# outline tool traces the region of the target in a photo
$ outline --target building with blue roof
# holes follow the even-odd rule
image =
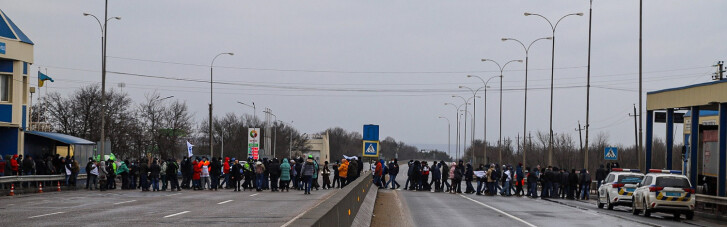
[[[33,64],[33,50],[34,44],[30,39],[10,18],[4,11],[0,10],[0,155],[6,155],[23,154],[24,146],[24,133],[28,124],[29,83],[30,79],[28,75],[30,65]]]

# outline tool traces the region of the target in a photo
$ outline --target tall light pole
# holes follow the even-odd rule
[[[585,133],[584,168],[588,170],[589,150],[589,129],[590,123],[589,119],[590,115],[590,83],[591,61],[591,40],[592,10],[592,6],[593,0],[590,0],[589,9],[589,22],[588,55],[587,78],[587,87],[586,114]]]
[[[467,75],[468,78],[474,77],[479,79],[483,82],[484,86],[484,102],[483,100],[484,106],[484,115],[483,126],[484,128],[483,133],[483,137],[484,151],[483,151],[485,162],[487,158],[487,148],[488,144],[486,140],[487,138],[486,134],[487,130],[487,100],[487,88],[491,88],[488,85],[491,79],[498,77],[499,76],[493,76],[485,80],[479,76],[473,75]]]
[[[503,65],[502,66],[497,62],[493,60],[489,59],[483,59],[480,61],[484,62],[488,61],[492,62],[496,64],[500,70],[500,101],[499,103],[500,107],[500,115],[499,119],[500,123],[499,128],[499,138],[498,142],[499,152],[499,163],[502,164],[502,111],[502,94],[503,72],[505,67],[509,64],[513,62],[522,62],[522,60],[511,60],[507,62]]]
[[[468,115],[466,111],[464,114],[464,119],[461,121],[464,123],[463,144],[462,142],[463,146],[462,154],[463,156],[466,152],[467,146],[466,142],[467,136],[466,138],[467,130],[467,119]],[[465,104],[465,110],[467,110],[468,109],[469,101],[464,98],[465,97],[454,95],[452,95],[453,98],[457,98],[458,97],[462,99]]]
[[[540,38],[533,41],[526,47],[525,44],[518,40],[513,38],[502,38],[502,42],[510,40],[518,42],[524,48],[525,54],[525,82],[524,99],[523,134],[524,136],[527,135],[527,99],[528,77],[528,69],[529,51],[533,44],[538,41],[546,39],[548,40],[552,40],[552,37],[543,37],[545,38]],[[526,153],[527,151],[526,146],[523,146],[522,159],[522,164],[526,167]]]
[[[108,21],[112,19],[121,20],[121,17],[114,17],[108,18],[108,0],[105,0],[105,9],[103,26],[98,17],[89,13],[83,13],[84,16],[91,16],[96,19],[101,29],[102,57],[102,77],[101,100],[101,114],[100,147],[100,156],[102,159],[105,155],[105,135],[106,101],[105,87],[106,77],[106,51],[107,29]]]
[[[273,142],[272,147],[273,145],[273,158],[275,158],[276,152],[276,142],[277,127],[274,127],[274,131]],[[273,114],[271,109],[267,109],[265,113],[269,114],[273,116],[275,120],[274,119],[274,124],[276,124],[278,120],[277,121],[277,116],[274,114]]]
[[[256,117],[256,107],[254,102],[251,102],[252,105],[248,104],[238,101],[237,102],[237,103],[248,107],[253,108],[253,115],[255,120],[257,120]]]
[[[472,111],[473,118],[472,116],[471,139],[472,143],[474,143],[475,137],[475,133],[476,123],[475,118],[476,120],[476,102],[473,102],[473,113]],[[464,86],[459,86],[460,89],[466,89],[470,90],[473,94],[472,97],[475,97],[480,90],[484,88],[485,87],[481,87],[475,90],[471,88]]]
[[[459,159],[459,121],[459,111],[462,106],[466,105],[466,103],[464,103],[458,106],[452,103],[446,103],[443,105],[450,105],[454,107],[456,111],[455,113],[456,115],[456,128],[457,132],[456,139],[456,159]]]
[[[210,154],[210,158],[214,157],[213,156],[213,134],[212,136],[213,130],[213,68],[214,62],[216,58],[222,55],[229,55],[231,56],[235,54],[230,52],[228,53],[221,53],[215,56],[212,61],[210,65],[210,94],[209,115],[209,136]]]
[[[579,16],[583,16],[583,13],[574,13],[568,14],[562,17],[554,24],[550,20],[543,16],[539,14],[527,13],[527,12],[523,14],[526,16],[538,16],[546,20],[551,27],[552,35],[551,67],[551,87],[550,91],[551,95],[550,100],[550,117],[549,140],[549,144],[548,165],[552,165],[553,141],[553,103],[554,73],[554,61],[555,39],[555,32],[558,24],[565,18],[569,16],[573,16],[575,15]]]
[[[438,118],[447,120],[448,124],[448,154],[452,155],[451,154],[451,123],[449,119],[445,117],[441,116],[438,117]]]

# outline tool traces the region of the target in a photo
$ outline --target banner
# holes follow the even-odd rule
[[[259,131],[260,133],[260,128],[249,128],[248,131],[248,154],[252,154],[253,159],[259,159],[259,154],[260,136]]]
[[[194,144],[193,146],[189,141],[186,141],[187,145],[188,155],[188,157],[192,157],[193,155],[193,148]]]
[[[486,171],[474,171],[474,175],[479,178],[481,178],[485,177]]]

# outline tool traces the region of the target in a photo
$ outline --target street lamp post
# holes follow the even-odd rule
[[[472,115],[471,114],[468,110],[468,106],[472,101],[472,99],[477,98],[475,97],[480,98],[479,96],[474,96],[470,98],[466,99],[465,98],[461,96],[454,95],[451,97],[455,98],[458,97],[462,99],[465,103],[466,104],[464,114],[465,114],[463,122],[464,122],[464,130],[463,145],[463,150],[462,154],[464,155],[466,153],[467,147],[467,136],[466,138],[467,128],[466,126],[468,114]],[[472,152],[472,159],[474,159],[474,152]]]
[[[518,40],[513,38],[502,38],[502,42],[510,40],[518,42],[524,48],[525,54],[525,79],[524,100],[524,106],[523,135],[527,135],[527,99],[528,77],[528,67],[529,51],[533,44],[538,41],[546,39],[551,41],[552,37],[543,37],[545,38],[540,38],[533,41],[526,47],[525,44]],[[522,164],[526,166],[526,153],[527,151],[526,146],[523,146],[523,151]]]
[[[553,96],[554,74],[554,61],[555,39],[555,33],[557,26],[561,21],[563,19],[569,16],[573,16],[575,15],[579,16],[583,16],[583,13],[574,13],[568,14],[562,17],[554,24],[550,20],[543,16],[539,14],[527,13],[527,12],[523,14],[526,16],[538,16],[544,19],[548,22],[551,27],[552,35],[551,67],[551,87],[550,91],[551,95],[550,100],[550,123],[549,134],[549,146],[548,151],[549,149],[548,160],[548,165],[552,165],[553,141],[553,121],[552,123],[553,115]]]
[[[273,158],[275,158],[276,152],[276,147],[277,139],[276,141],[277,130],[277,126],[272,127],[274,128],[273,145],[272,143],[273,149]],[[274,114],[273,114],[271,109],[267,109],[265,113],[269,114],[273,116],[275,120],[273,121],[275,125],[276,124],[278,120],[277,121],[277,116]]]
[[[476,117],[476,102],[473,102],[472,122],[471,133],[471,140],[473,144],[475,139]],[[465,88],[469,90],[473,93],[472,97],[475,97],[480,90],[481,89],[485,88],[483,87],[481,87],[475,90],[471,88],[464,86],[459,86],[460,89]]]
[[[499,163],[502,163],[502,144],[501,146],[502,140],[502,96],[503,72],[505,67],[509,64],[513,62],[522,62],[522,60],[511,60],[507,62],[503,65],[502,66],[497,62],[493,60],[487,59],[483,59],[481,60],[482,62],[489,61],[495,63],[499,68],[501,73],[500,74],[500,99],[499,106],[500,104],[499,131],[499,138],[498,142],[499,152]]]
[[[229,55],[231,56],[235,54],[230,52],[228,53],[221,53],[215,56],[212,61],[210,65],[210,94],[209,115],[209,136],[210,154],[210,158],[214,157],[213,156],[213,134],[212,136],[213,130],[213,68],[214,62],[216,58],[222,55]]]
[[[248,107],[253,108],[253,114],[255,121],[256,119],[256,107],[254,102],[251,102],[252,105],[248,104],[238,101],[237,103]]]
[[[486,139],[487,126],[486,128],[487,122],[487,88],[491,88],[488,85],[489,81],[494,78],[499,77],[497,76],[493,76],[489,78],[486,80],[482,79],[480,76],[472,75],[467,75],[468,78],[474,77],[479,79],[483,82],[484,86],[484,102],[483,100],[484,106],[484,114],[483,127],[484,127],[483,134],[483,138],[484,150],[483,152],[485,161],[486,161],[487,155],[487,147],[488,145]]]
[[[457,132],[456,139],[456,159],[459,159],[459,118],[459,111],[462,106],[466,105],[466,103],[464,103],[458,106],[452,103],[446,103],[443,105],[450,105],[454,107],[456,111],[456,128]]]
[[[438,117],[438,118],[447,120],[448,124],[448,154],[452,155],[451,154],[451,123],[449,119],[445,117],[441,116]]]
[[[108,21],[112,19],[121,20],[121,17],[116,17],[108,18],[108,0],[105,0],[105,9],[103,26],[100,19],[94,15],[89,13],[83,13],[84,16],[91,16],[96,19],[101,29],[102,55],[102,72],[101,105],[102,107],[100,117],[101,117],[100,144],[100,157],[103,158],[105,154],[105,135],[106,101],[105,87],[106,77],[106,38]]]

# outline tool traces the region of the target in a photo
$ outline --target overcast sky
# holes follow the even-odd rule
[[[450,117],[454,141],[455,110],[445,102],[464,103],[451,95],[472,96],[469,91],[457,88],[461,85],[479,88],[483,82],[465,75],[474,74],[486,78],[500,74],[497,65],[479,61],[484,57],[503,63],[513,59],[524,59],[524,50],[515,42],[501,42],[502,37],[518,38],[527,45],[534,39],[553,35],[547,22],[536,16],[524,17],[523,12],[539,13],[554,21],[569,13],[584,12],[584,17],[572,16],[561,21],[556,30],[555,71],[554,132],[570,134],[578,140],[578,121],[585,122],[588,27],[588,0],[472,1],[239,1],[177,1],[109,0],[109,16],[121,16],[121,21],[111,20],[108,29],[108,71],[154,76],[208,81],[210,60],[218,53],[234,51],[235,56],[221,56],[215,61],[214,81],[228,84],[215,85],[214,114],[251,113],[252,109],[235,103],[255,101],[259,117],[266,106],[283,121],[295,121],[294,126],[309,134],[337,126],[360,133],[363,124],[380,124],[382,139],[389,136],[411,144],[447,144],[447,122],[437,116]],[[710,81],[716,60],[724,60],[727,1],[646,0],[644,4],[643,52],[644,92]],[[638,104],[638,38],[639,6],[636,0],[595,0],[594,5],[592,45],[591,134],[607,133],[612,144],[633,145],[633,104]],[[82,16],[85,11],[103,18],[103,1],[3,0],[2,9],[35,43],[35,62],[32,73],[42,66],[55,81],[48,90],[69,93],[82,86],[100,82],[100,29],[94,18]],[[144,95],[155,91],[187,102],[194,117],[200,121],[208,115],[209,83],[167,80],[108,73],[107,85],[117,90],[119,82],[127,85],[123,88],[137,103],[144,100]],[[551,42],[543,39],[530,49],[528,108],[528,132],[548,131]],[[503,137],[522,135],[524,63],[512,63],[505,69],[503,84]],[[487,139],[494,142],[498,139],[499,80],[493,78],[487,93]],[[483,99],[477,99],[476,138],[483,137]],[[664,137],[664,125],[656,125],[655,137]],[[677,134],[683,133],[679,124]]]

